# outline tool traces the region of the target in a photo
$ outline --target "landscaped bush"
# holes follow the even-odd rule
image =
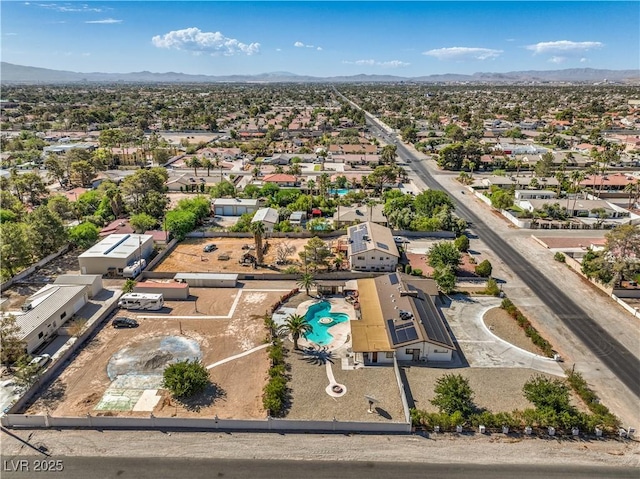
[[[421,276],[423,275],[423,271],[421,269],[417,268],[412,270],[411,274],[415,276]]]
[[[475,272],[478,276],[485,277],[490,277],[492,273],[492,267],[491,263],[487,260],[483,260],[482,262],[475,267]]]
[[[566,258],[564,254],[560,252],[556,252],[554,256],[554,259],[559,262],[565,263],[566,262]]]
[[[498,285],[496,280],[494,278],[490,278],[487,282],[486,288],[484,292],[486,294],[494,296],[499,296],[500,292],[500,289]]]
[[[540,335],[536,329],[531,324],[528,320],[508,298],[504,298],[501,304],[501,308],[505,310],[510,316],[514,318],[520,327],[524,329],[525,334],[531,339],[532,343],[539,347],[544,354],[548,357],[554,357],[554,352],[550,343]]]
[[[408,265],[405,265],[405,271],[403,271],[407,274],[411,274],[412,272],[412,266],[410,264],[406,264]]]

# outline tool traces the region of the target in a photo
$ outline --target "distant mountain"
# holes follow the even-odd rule
[[[4,84],[47,84],[90,83],[231,83],[311,83],[331,82],[338,83],[379,83],[402,82],[502,84],[563,82],[564,83],[595,83],[607,81],[640,84],[640,70],[606,70],[586,68],[543,71],[521,71],[502,73],[476,73],[472,75],[454,74],[437,74],[410,78],[390,75],[369,75],[363,74],[348,76],[319,77],[299,75],[288,72],[274,72],[255,75],[228,75],[220,76],[187,74],[174,72],[158,73],[146,71],[127,73],[105,73],[95,72],[85,73],[56,70],[18,65],[5,62],[0,62],[0,81]]]

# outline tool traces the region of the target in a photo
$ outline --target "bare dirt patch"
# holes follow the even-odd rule
[[[520,348],[533,353],[544,356],[544,354],[537,346],[536,347],[526,335],[524,331],[508,313],[503,308],[493,308],[486,312],[483,317],[483,321],[493,334],[506,341]]]
[[[157,272],[178,272],[182,271],[197,272],[240,273],[250,273],[255,270],[250,266],[244,266],[239,263],[241,256],[248,251],[255,256],[255,250],[243,249],[243,246],[254,247],[254,238],[219,238],[185,239],[153,270]],[[278,245],[286,243],[296,250],[288,257],[294,264],[300,261],[298,254],[302,250],[308,239],[270,238],[263,240],[269,245],[264,256],[264,264],[275,265]],[[210,243],[216,244],[217,248],[214,252],[207,253],[203,252],[204,246]],[[259,269],[259,271],[272,271]]]
[[[175,301],[167,302],[169,312],[166,318],[145,318],[141,316],[156,316],[155,312],[117,311],[115,315],[137,318],[140,326],[134,329],[114,329],[109,321],[90,342],[84,347],[59,376],[27,410],[27,414],[50,414],[58,416],[80,416],[88,414],[111,414],[121,416],[148,416],[151,411],[94,411],[95,407],[112,383],[107,373],[107,366],[113,355],[127,347],[135,347],[152,339],[170,336],[184,337],[198,341],[202,354],[202,361],[205,367],[263,344],[266,336],[262,315],[286,293],[282,291],[261,291],[261,302],[247,302],[241,297],[231,318],[207,319],[172,317],[179,313],[184,316],[213,315],[227,315],[240,289],[197,288],[193,290],[199,298],[197,305],[199,313],[194,314],[195,301]],[[212,385],[204,394],[189,401],[176,401],[161,390],[157,393],[162,397],[152,412],[158,416],[187,416],[231,418],[265,418],[261,402],[262,389],[267,379],[268,361],[266,349],[261,349],[245,356],[209,369]],[[268,284],[272,290],[285,285],[279,282]],[[163,358],[149,357],[151,367]],[[242,295],[257,294],[257,291],[243,291]],[[251,287],[256,290],[261,286],[252,282]]]

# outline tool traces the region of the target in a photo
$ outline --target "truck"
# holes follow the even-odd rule
[[[164,304],[163,294],[159,293],[128,293],[122,295],[118,303],[119,306],[125,309],[134,310],[158,310],[162,308]]]

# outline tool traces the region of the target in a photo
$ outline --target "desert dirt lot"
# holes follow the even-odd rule
[[[243,245],[254,246],[254,238],[219,238],[185,239],[153,270],[157,272],[175,272],[186,271],[193,272],[242,273],[250,273],[255,270],[250,266],[242,266],[239,262],[240,257],[248,251],[255,256],[255,250],[242,249]],[[264,264],[275,264],[278,245],[285,243],[296,249],[288,258],[294,263],[299,262],[298,254],[309,240],[307,239],[268,238],[262,242],[268,242],[269,246],[264,256]],[[203,247],[211,242],[218,247],[215,251],[208,253],[203,252]],[[221,260],[219,255],[227,255],[229,260]]]
[[[116,411],[96,411],[95,407],[99,404],[108,388],[114,387],[106,369],[115,354],[126,348],[130,351],[172,336],[194,340],[201,352],[202,363],[206,366],[263,345],[266,333],[262,317],[267,309],[286,293],[286,283],[269,283],[270,291],[262,290],[265,286],[258,283],[246,284],[240,289],[192,288],[192,297],[198,297],[197,314],[195,301],[167,301],[161,311],[117,311],[116,315],[138,319],[139,327],[132,329],[114,329],[109,322],[102,326],[95,336],[79,353],[42,395],[28,409],[27,414],[40,414],[48,412],[53,415],[72,416],[105,414],[128,416],[148,416],[151,411],[120,410]],[[262,418],[266,416],[261,403],[262,389],[267,378],[268,362],[266,349],[262,348],[247,355],[210,368],[210,378],[215,385],[190,403],[183,404],[171,399],[164,390],[157,391],[161,397],[152,409],[155,416],[218,416],[222,418]],[[160,374],[164,365],[157,356],[145,356],[146,362],[137,363],[138,371]]]

